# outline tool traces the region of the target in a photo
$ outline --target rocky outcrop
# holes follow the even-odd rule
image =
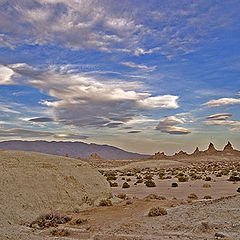
[[[215,154],[217,151],[214,146],[214,144],[210,142],[210,143],[207,150],[203,151],[203,153],[208,154]]]
[[[156,153],[152,156],[148,159],[165,159],[168,157],[163,153],[165,152],[158,152]]]
[[[0,150],[0,211],[1,212],[0,225],[10,222],[20,224],[34,220],[39,215],[57,211],[59,210],[64,211],[81,209],[84,206],[94,205],[100,199],[111,197],[111,190],[109,184],[103,176],[95,169],[85,162],[75,159],[30,152]]]
[[[233,151],[234,151],[234,150],[231,143],[228,141],[228,142],[225,146],[223,150],[224,151],[229,151],[227,152]]]
[[[174,157],[180,157],[178,158],[189,156],[187,153],[181,150],[182,151],[180,151],[177,153],[175,153]]]

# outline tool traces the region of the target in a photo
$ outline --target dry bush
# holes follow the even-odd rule
[[[74,220],[70,223],[73,225],[79,225],[84,224],[88,222],[88,220],[83,218],[79,218]]]
[[[149,179],[150,180],[145,181],[145,185],[148,187],[156,187],[156,186],[155,182]]]
[[[198,199],[197,195],[195,193],[191,193],[188,197],[190,199]]]
[[[52,236],[61,237],[69,236],[70,234],[68,230],[64,229],[55,229],[50,232]]]
[[[150,194],[143,199],[145,200],[166,200],[166,197],[157,195],[155,194]]]
[[[174,182],[170,185],[173,187],[178,187],[178,184]]]
[[[207,195],[203,197],[205,198],[203,199],[211,199],[213,198],[209,195]]]
[[[117,182],[113,182],[109,181],[110,185],[110,187],[118,187],[118,183]]]
[[[110,199],[103,199],[99,202],[99,206],[112,206],[112,203]]]
[[[202,187],[205,188],[210,188],[212,186],[210,184],[204,183]]]
[[[71,221],[71,217],[66,216],[62,216],[51,214],[47,214],[39,217],[29,225],[29,227],[41,229],[43,229],[51,227],[56,227],[60,224],[63,224],[68,222]]]
[[[189,178],[186,176],[179,176],[178,179],[179,182],[187,182]]]
[[[131,186],[126,182],[124,182],[122,186],[122,188],[129,188]]]
[[[115,196],[119,198],[122,199],[127,199],[127,195],[125,193],[121,193]]]
[[[152,207],[149,211],[148,216],[152,217],[159,216],[167,215],[167,210],[165,208],[157,207]]]

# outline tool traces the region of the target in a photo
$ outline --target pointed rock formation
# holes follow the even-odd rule
[[[223,150],[224,151],[229,151],[227,152],[232,151],[234,150],[231,143],[228,141],[228,142],[225,146]]]
[[[156,153],[152,156],[148,159],[165,159],[168,157],[163,153],[165,152],[158,152]]]
[[[174,157],[181,157],[179,158],[189,156],[187,153],[181,150],[180,152],[176,153],[175,153]]]
[[[196,147],[195,152],[194,150],[193,154],[199,154],[200,152],[198,147]]]
[[[96,153],[92,153],[89,158],[90,159],[103,159]]]
[[[204,152],[204,153],[211,154],[218,152],[217,151],[214,146],[213,143],[210,142],[210,143],[207,150],[205,151]]]

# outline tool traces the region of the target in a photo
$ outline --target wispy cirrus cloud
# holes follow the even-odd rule
[[[139,69],[147,72],[151,72],[155,70],[156,68],[156,66],[147,66],[143,64],[138,64],[131,62],[121,62],[121,64],[128,67],[133,68]]]
[[[185,121],[184,119],[180,119],[175,117],[176,116],[168,116],[160,120],[156,128],[156,130],[160,130],[162,132],[172,134],[188,134],[192,132],[188,129],[181,127],[175,125],[183,124]]]

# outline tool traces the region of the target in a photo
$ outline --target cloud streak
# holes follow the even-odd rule
[[[42,131],[38,131],[26,129],[14,128],[8,129],[4,129],[0,128],[0,137],[12,137],[17,138],[15,137],[26,138],[39,138],[52,137],[56,139],[76,139],[74,140],[80,139],[84,139],[88,138],[87,136],[83,136],[75,134],[61,133],[63,134],[48,132]]]
[[[203,104],[204,105],[208,107],[218,107],[225,106],[229,105],[238,104],[240,103],[240,98],[222,98],[215,100],[211,100]]]

